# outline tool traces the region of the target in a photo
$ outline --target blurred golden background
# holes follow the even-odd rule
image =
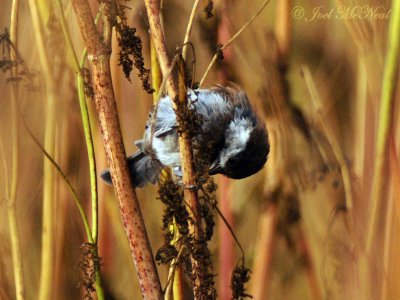
[[[390,61],[387,42],[393,36],[396,44],[396,32],[389,32],[389,24],[400,10],[391,9],[396,1],[271,1],[224,53],[225,59],[213,68],[206,80],[205,87],[232,81],[242,86],[266,122],[270,134],[271,150],[268,162],[261,172],[246,179],[237,181],[216,177],[220,208],[232,226],[246,254],[246,265],[253,269],[247,292],[259,299],[400,299],[399,219],[400,213],[400,166],[397,154],[400,145],[398,57]],[[2,60],[0,114],[0,299],[82,299],[86,293],[80,284],[82,245],[87,239],[80,215],[64,180],[55,171],[53,180],[44,177],[44,156],[27,132],[22,120],[59,165],[75,189],[89,218],[91,213],[89,167],[72,58],[65,41],[55,0],[37,1],[37,23],[32,11],[34,0],[19,3],[18,42],[19,70],[30,70],[31,75],[22,74],[18,92],[13,91],[13,77],[6,63],[11,61],[6,31],[2,31]],[[99,223],[98,246],[106,299],[140,299],[140,289],[113,189],[99,180]],[[194,81],[200,80],[219,44],[224,44],[254,15],[264,1],[219,0],[200,2],[190,39],[195,49]],[[134,141],[140,138],[154,99],[143,90],[135,68],[128,82],[118,64],[118,46],[114,35],[111,60],[112,77],[123,137],[127,154],[135,153]],[[230,273],[240,256],[238,247],[216,213],[217,228],[209,247],[213,255],[213,270],[220,299],[230,299]],[[164,31],[171,56],[182,43],[194,1],[164,0],[163,5]],[[163,243],[161,228],[163,205],[157,198],[157,186],[136,189],[154,255]],[[128,25],[135,27],[142,41],[146,69],[151,67],[149,32],[146,10],[142,1],[124,1]],[[98,173],[107,167],[93,100],[87,97]],[[75,50],[80,58],[84,45],[70,1],[63,1],[64,13]],[[13,0],[0,3],[0,28],[10,28]],[[37,31],[41,32],[49,69],[44,71],[38,47]],[[43,208],[43,197],[48,182],[53,182],[50,191],[53,207]],[[166,286],[168,266],[157,265],[162,285]],[[21,255],[15,260],[14,249],[16,232],[19,238]],[[17,297],[16,284],[18,280],[23,284],[25,297]],[[389,125],[387,137],[377,130],[386,119]],[[203,11],[211,1],[214,17],[208,19]],[[40,282],[44,267],[51,274],[46,283]],[[43,235],[50,232],[47,248],[43,250]],[[90,1],[94,15],[99,6],[97,1]],[[52,132],[54,140],[45,142],[47,132]],[[51,227],[44,227],[44,211]],[[392,66],[394,78],[385,74]],[[385,110],[385,98],[393,100]],[[22,277],[14,276],[19,265]],[[393,90],[386,97],[384,88]],[[49,101],[49,89],[54,97]]]

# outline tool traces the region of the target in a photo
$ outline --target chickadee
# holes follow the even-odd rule
[[[209,175],[222,174],[230,178],[239,179],[247,177],[259,171],[266,162],[269,151],[268,134],[264,123],[256,114],[250,104],[246,94],[242,89],[235,87],[226,87],[218,86],[210,89],[188,90],[188,100],[202,120],[200,133],[194,138],[199,143],[211,143],[209,165]],[[148,183],[156,183],[161,170],[165,166],[170,167],[178,178],[182,177],[178,138],[176,115],[172,107],[171,99],[167,96],[160,99],[158,106],[150,112],[146,125],[143,139],[135,142],[140,151],[127,158],[134,186],[141,187]],[[104,170],[101,176],[107,183],[112,184],[109,170]]]

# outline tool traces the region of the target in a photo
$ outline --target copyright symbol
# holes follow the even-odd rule
[[[292,17],[295,19],[303,19],[304,15],[305,15],[305,11],[303,7],[301,6],[295,6],[292,10]]]

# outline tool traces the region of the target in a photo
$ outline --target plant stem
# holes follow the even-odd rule
[[[390,20],[385,67],[382,87],[378,123],[377,142],[374,166],[371,197],[370,221],[368,230],[367,247],[367,253],[372,255],[374,242],[379,230],[378,226],[382,213],[383,196],[384,196],[387,178],[385,174],[387,168],[388,154],[388,139],[393,116],[393,108],[395,97],[396,87],[398,87],[399,54],[400,42],[400,0],[392,0],[392,12]]]
[[[181,268],[176,266],[177,260],[176,258],[171,261],[167,282],[167,286],[165,290],[164,299],[168,299],[179,300],[183,299],[183,281]],[[162,75],[160,67],[158,61],[157,57],[157,53],[154,46],[154,41],[150,37],[151,64],[152,80],[152,87],[154,88],[153,99],[153,104],[156,106],[159,100],[160,90],[162,83]],[[180,237],[177,224],[176,225],[175,219],[172,225],[172,234],[176,237],[171,241],[171,245],[175,245],[178,241]],[[161,183],[169,179],[171,175],[170,171],[167,169],[162,169]]]
[[[62,0],[56,0],[56,4],[59,10],[60,21],[68,48],[72,56],[73,56],[74,68],[77,75],[77,83],[81,116],[83,124],[88,157],[90,177],[91,189],[92,222],[92,237],[95,244],[97,244],[98,228],[98,201],[97,180],[94,147],[89,115],[84,90],[84,81],[81,69],[72,41],[67,25],[63,11]]]
[[[152,82],[152,86],[154,90],[153,95],[153,104],[157,106],[159,92],[162,80],[162,75],[157,57],[157,53],[155,49],[154,42],[152,38],[150,38],[150,42],[151,62],[151,68]]]
[[[177,257],[173,258],[170,264],[167,280],[167,286],[165,290],[164,300],[183,300],[183,294],[182,273],[181,268],[178,267],[177,264],[179,262],[179,258],[184,246],[180,242],[181,235],[180,234],[175,219],[173,219],[173,223],[171,225],[170,223],[171,233],[174,237],[171,241],[171,245],[175,246],[178,251]],[[166,175],[170,176],[169,174]]]
[[[300,254],[305,265],[306,271],[311,297],[309,297],[313,300],[318,300],[323,299],[320,289],[319,284],[318,277],[315,275],[317,274],[315,269],[314,260],[313,262],[310,246],[307,240],[304,232],[302,228],[301,229],[301,224],[298,224],[297,229],[297,235],[299,238],[299,248]]]
[[[19,175],[19,157],[18,153],[19,147],[19,135],[17,102],[19,97],[19,89],[18,82],[14,82],[12,85],[11,95],[12,115],[12,176],[10,193],[7,196],[8,201],[7,206],[8,219],[11,243],[11,248],[13,265],[14,281],[17,300],[21,300],[25,299],[25,293],[21,247],[17,217],[16,205]],[[19,0],[13,0],[11,10],[10,41],[13,45],[15,51],[10,51],[10,59],[13,61],[17,61],[18,45],[18,27],[19,5]],[[18,64],[13,68],[11,68],[11,76],[14,77],[18,76]]]
[[[23,270],[21,250],[21,245],[19,235],[19,229],[17,220],[17,216],[15,207],[15,203],[8,203],[7,210],[8,216],[8,220],[10,235],[11,243],[12,259],[14,276],[14,280],[16,295],[16,299],[19,300],[25,299],[25,291],[23,274]],[[8,201],[10,202],[11,197]]]
[[[181,268],[177,268],[175,269],[173,285],[173,290],[174,300],[183,300],[184,298],[183,279],[183,275],[182,270]]]
[[[96,246],[96,250],[98,254],[98,201],[97,184],[97,180],[95,160],[93,139],[92,137],[89,117],[84,91],[84,82],[82,73],[80,72],[77,76],[77,86],[78,90],[81,113],[84,129],[89,162],[90,174],[92,202],[92,227],[90,239],[88,238]],[[96,286],[96,293],[99,300],[105,299],[102,284],[100,266],[95,269],[96,273],[96,278],[95,282]]]
[[[148,299],[161,299],[162,295],[161,286],[141,212],[136,194],[131,181],[119,123],[115,99],[112,84],[110,68],[110,53],[111,51],[109,43],[105,44],[98,34],[89,4],[86,0],[73,0],[72,3],[83,38],[88,51],[89,62],[91,67],[95,101],[107,160],[110,167],[112,179],[117,197],[119,201],[121,214],[134,262],[137,270],[143,298]],[[109,23],[104,25],[109,29]],[[104,41],[110,41],[107,37]],[[107,29],[108,34],[112,32]]]
[[[218,226],[220,251],[219,252],[219,295],[222,300],[227,300],[232,298],[232,292],[230,286],[232,272],[235,266],[234,260],[235,254],[233,239],[230,236],[230,229],[225,225],[224,220],[220,220]],[[230,191],[230,180],[224,176],[220,176],[219,180],[219,202],[221,213],[229,224],[234,228],[234,215],[231,206],[232,197]]]
[[[151,33],[162,73],[166,81],[166,86],[168,94],[172,101],[174,111],[177,113],[180,107],[187,106],[186,82],[184,78],[184,65],[179,63],[180,69],[180,78],[178,86],[174,73],[169,77],[169,70],[171,66],[171,61],[167,54],[166,48],[166,44],[162,29],[160,18],[160,12],[159,1],[155,0],[145,0]],[[197,192],[195,189],[190,189],[195,185],[193,165],[193,156],[190,136],[184,131],[179,137],[180,160],[182,169],[184,190],[184,198],[190,218],[193,222],[189,222],[189,231],[196,241],[201,235],[201,231],[199,219]],[[198,262],[195,258],[191,257],[192,265],[192,271],[195,278],[194,286],[198,286],[198,280],[199,276],[196,275],[198,270]],[[197,298],[195,293],[195,299]],[[179,60],[180,63],[183,61]]]
[[[145,0],[145,3],[149,20],[150,29],[152,38],[154,42],[154,47],[156,51],[158,58],[159,65],[164,78],[169,74],[169,70],[171,66],[171,61],[168,56],[166,48],[165,39],[162,29],[162,25],[160,21],[160,12],[159,1],[155,0]],[[166,80],[166,85],[167,91],[174,104],[174,110],[176,107],[176,103],[178,100],[178,86],[176,80],[173,79],[173,76],[169,76]]]
[[[54,271],[54,206],[54,170],[51,164],[48,160],[44,160],[43,200],[42,231],[42,238],[41,269],[39,293],[39,300],[45,300],[52,298],[52,282]],[[29,4],[31,13],[39,59],[45,84],[46,98],[46,105],[45,112],[46,118],[45,122],[44,147],[52,157],[55,152],[55,106],[56,100],[55,89],[43,35],[41,28],[41,23],[36,0],[29,0]]]
[[[272,265],[272,258],[275,247],[276,233],[276,226],[278,218],[278,211],[277,204],[270,202],[264,209],[260,217],[257,242],[255,248],[255,252],[253,266],[253,272],[250,291],[254,299],[265,299],[266,292],[268,289],[271,281]]]
[[[195,0],[188,23],[184,39],[182,53],[183,60],[186,62],[187,60],[187,44],[189,41],[191,31],[195,14],[200,0]]]
[[[90,244],[96,245],[95,241],[94,241],[88,220],[80,200],[76,192],[68,178],[57,163],[51,156],[43,147],[27,126],[23,119],[23,123],[25,128],[32,139],[45,156],[58,172],[66,183],[81,216],[88,240]],[[96,275],[95,273],[95,281],[97,297],[99,300],[103,300],[105,299],[103,290],[100,269],[100,265],[95,268]]]
[[[97,178],[95,158],[94,145],[91,130],[90,120],[86,101],[84,91],[84,81],[82,73],[77,74],[77,82],[79,98],[79,102],[81,111],[81,115],[85,134],[85,137],[88,155],[90,176],[91,187],[92,209],[92,228],[93,242],[97,245],[98,237],[98,199],[97,182]]]
[[[287,62],[288,61],[292,35],[292,17],[291,13],[292,9],[292,0],[281,0],[276,6],[276,16],[274,32],[275,34],[280,61],[280,63],[285,65],[286,68]]]
[[[22,118],[22,120],[25,128],[28,134],[32,139],[37,146],[42,152],[49,162],[57,171],[61,176],[65,183],[66,183],[81,216],[88,239],[89,243],[93,243],[93,240],[91,231],[87,217],[85,213],[82,205],[76,192],[68,178],[57,163],[53,158],[40,143],[30,130],[28,126]]]
[[[230,286],[231,282],[232,272],[235,267],[235,260],[234,262],[235,253],[233,239],[229,237],[231,234],[231,229],[225,225],[225,220],[221,219],[220,218],[218,227],[219,245],[220,249],[219,254],[219,297],[224,300],[232,299],[232,291]],[[233,229],[235,225],[235,220],[232,208],[231,181],[230,179],[224,176],[219,176],[219,206],[222,214],[226,219],[226,221]],[[230,4],[231,6],[234,1],[226,0],[220,2],[218,29],[217,28],[218,44],[223,44],[228,40],[231,35],[231,31],[229,25],[228,8]],[[224,53],[224,60],[220,65],[217,71],[220,84],[225,85],[229,84],[230,76],[232,76],[228,67],[233,65],[234,57],[233,59],[234,52],[232,48],[227,48]]]

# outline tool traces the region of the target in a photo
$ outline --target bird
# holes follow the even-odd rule
[[[205,89],[187,89],[188,104],[193,107],[200,120],[200,130],[193,138],[199,145],[206,144],[211,146],[207,148],[208,175],[221,174],[233,179],[241,179],[253,175],[262,169],[267,160],[270,149],[267,130],[264,122],[258,115],[250,103],[245,91],[237,85],[223,86],[220,85]],[[135,142],[139,150],[127,159],[134,187],[144,187],[147,183],[155,184],[163,168],[170,167],[176,177],[181,180],[182,174],[178,140],[179,136],[177,121],[170,96],[163,96],[150,112],[145,128],[143,138]],[[108,184],[112,184],[110,171],[106,169],[101,175],[102,179]]]

